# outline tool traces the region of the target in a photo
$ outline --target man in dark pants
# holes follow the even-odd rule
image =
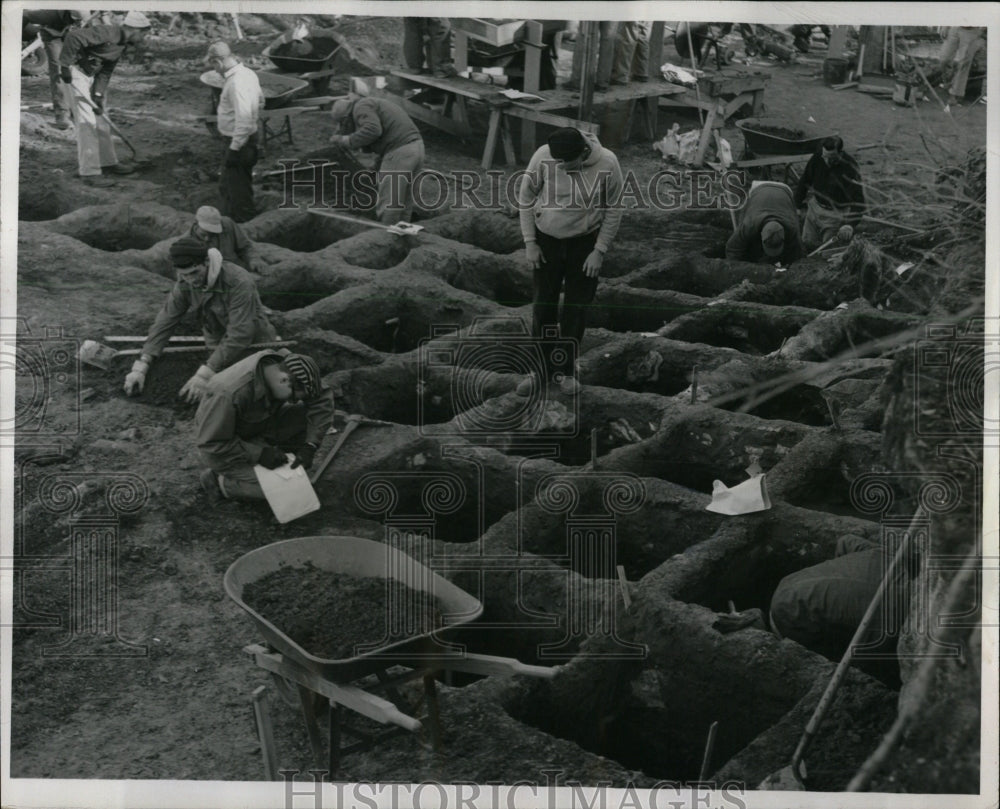
[[[444,78],[456,75],[451,53],[451,27],[448,18],[426,17],[403,17],[404,33],[403,50],[405,63],[409,69],[418,73],[425,72],[430,73],[437,77]]]
[[[795,192],[796,208],[806,207],[802,233],[803,249],[809,252],[840,233],[845,226],[856,228],[865,213],[865,198],[859,166],[855,159],[845,153],[843,140],[837,135],[824,140],[820,148],[810,159],[806,165]]]
[[[217,109],[217,127],[225,142],[220,170],[219,189],[222,200],[221,212],[238,222],[245,222],[257,215],[253,199],[252,172],[258,158],[257,135],[260,113],[264,107],[264,97],[257,75],[235,58],[226,42],[217,42],[210,45],[205,63],[225,78]]]
[[[555,131],[532,157],[518,189],[521,231],[526,245],[526,256],[534,271],[532,336],[542,342],[546,374],[567,395],[577,394],[579,386],[574,376],[573,357],[546,350],[545,343],[552,341],[554,328],[558,324],[560,340],[575,340],[578,354],[586,323],[586,308],[593,301],[604,256],[620,225],[622,211],[618,204],[623,182],[617,156],[601,145],[596,137],[573,128],[564,128]],[[518,386],[518,395],[528,396],[538,381],[530,376]],[[559,296],[565,286],[561,316],[559,310]]]
[[[81,12],[76,10],[24,10],[22,18],[23,32],[29,35],[39,33],[47,56],[50,88],[55,118],[54,127],[64,130],[70,127],[69,108],[61,86],[59,58],[62,50],[63,38],[70,28],[81,20]]]

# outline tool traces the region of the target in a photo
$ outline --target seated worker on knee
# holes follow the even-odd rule
[[[860,224],[866,209],[863,183],[857,161],[845,152],[842,138],[835,136],[825,139],[818,150],[807,163],[795,191],[796,208],[805,208],[801,242],[805,251],[810,251],[838,235],[846,241],[850,238],[850,232]]]
[[[773,594],[770,607],[770,623],[775,635],[795,641],[833,660],[839,660],[846,651],[892,560],[880,545],[857,536],[845,535],[838,539],[835,557],[784,577]],[[865,647],[860,660],[876,651],[882,658],[881,662],[893,662],[900,625],[908,604],[907,564],[899,564],[865,635],[858,643]]]
[[[218,372],[235,362],[252,344],[275,340],[275,332],[267,317],[252,277],[241,267],[223,260],[220,252],[192,236],[184,236],[170,246],[170,258],[177,272],[177,279],[150,330],[139,359],[133,365],[125,380],[124,389],[129,396],[142,392],[150,365],[166,346],[172,333],[190,309],[195,312],[201,324],[206,346],[211,352],[206,361],[181,389],[180,394],[190,402],[200,399],[209,380]]]
[[[726,245],[726,259],[752,262],[780,262],[783,267],[802,257],[803,249],[799,234],[799,224],[793,194],[790,188],[782,183],[772,182],[759,182],[752,185],[747,201],[739,214],[739,223]]]
[[[333,419],[334,405],[332,392],[322,383],[317,363],[309,356],[266,350],[251,355],[214,376],[196,414],[197,445],[201,459],[208,468],[201,473],[200,483],[213,502],[221,499],[263,499],[264,495],[254,471],[256,463],[273,470],[288,463],[286,452],[294,453],[293,467],[310,468],[317,450]]]
[[[220,251],[224,260],[238,265],[251,272],[259,273],[262,267],[254,252],[253,244],[246,235],[240,225],[228,217],[224,216],[214,206],[200,206],[197,211],[189,234],[202,242],[208,247],[213,247]]]

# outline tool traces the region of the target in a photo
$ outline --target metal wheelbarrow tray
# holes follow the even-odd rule
[[[243,555],[230,566],[223,579],[226,594],[250,615],[268,643],[288,659],[330,680],[346,683],[394,665],[428,665],[438,653],[441,661],[461,654],[457,651],[450,655],[441,647],[451,629],[477,619],[484,610],[480,601],[400,551],[380,542],[345,536],[315,536],[285,540],[258,548]],[[320,658],[305,650],[265,617],[244,602],[242,596],[246,586],[283,567],[300,567],[308,562],[322,570],[361,577],[387,578],[388,573],[411,588],[430,593],[437,601],[446,620],[446,627],[404,639],[354,657],[338,659]],[[420,581],[427,583],[425,587],[417,587]]]
[[[743,135],[747,149],[754,154],[760,156],[805,154],[814,152],[825,139],[833,134],[809,125],[785,119],[760,117],[737,120],[736,125]]]
[[[279,70],[295,73],[307,73],[327,69],[341,47],[343,42],[333,37],[321,36],[311,36],[308,40],[313,46],[313,53],[307,56],[299,56],[279,53],[283,48],[292,43],[287,43],[280,37],[265,48],[262,54],[268,58]]]
[[[286,106],[292,98],[304,91],[310,86],[308,81],[298,78],[265,71],[255,71],[260,83],[262,91],[265,97],[265,109],[274,109]],[[223,77],[214,70],[201,74],[200,81],[220,93],[223,85]]]

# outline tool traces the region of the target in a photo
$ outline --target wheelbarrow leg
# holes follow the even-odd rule
[[[425,673],[423,677],[428,716],[428,728],[433,749],[436,753],[442,746],[439,708],[434,671]]]
[[[278,781],[278,763],[271,719],[267,698],[267,687],[262,685],[253,692],[252,699],[255,720],[264,763],[265,775],[268,781]]]
[[[298,689],[303,716],[309,737],[310,743],[317,766],[321,768],[327,763],[322,736],[317,723],[315,694],[303,685],[298,685]]]
[[[340,706],[331,699],[329,702],[329,750],[328,761],[329,775],[332,781],[334,774],[338,771],[340,762],[341,740],[341,725]]]

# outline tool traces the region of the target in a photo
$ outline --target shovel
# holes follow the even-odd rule
[[[108,124],[109,128],[123,141],[132,153],[132,161],[136,166],[143,167],[148,166],[151,162],[149,158],[141,158],[132,143],[114,123],[104,110],[99,111],[92,101],[85,96],[76,88],[72,86],[72,90],[77,99],[81,101],[87,105]]]
[[[904,537],[895,555],[845,652],[812,715],[794,753],[790,764],[781,770],[768,776],[757,788],[764,790],[801,791],[806,789],[804,782],[803,759],[831,705],[838,690],[846,676],[851,662],[853,650],[860,642],[871,622],[887,588],[887,584],[892,578],[908,547],[912,533],[923,516],[923,508],[918,508]]]

